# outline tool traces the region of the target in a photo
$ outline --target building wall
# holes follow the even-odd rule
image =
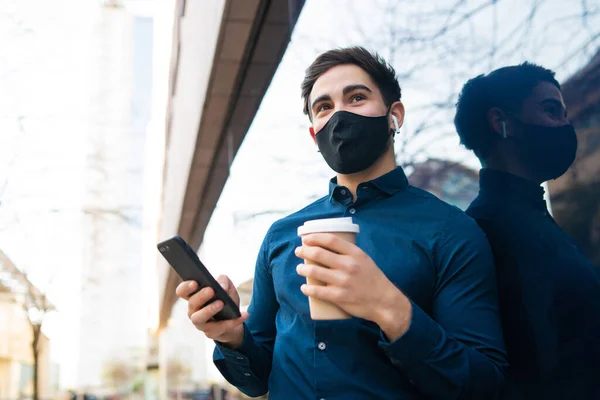
[[[304,1],[267,1],[259,0],[237,1],[216,0],[190,1],[177,0],[179,5],[175,20],[171,91],[168,111],[162,211],[159,232],[161,240],[178,233],[196,248],[200,245],[207,225],[228,175],[231,163],[244,137],[289,40],[289,35]],[[172,353],[182,358],[196,352],[192,360],[203,359],[201,349],[207,340],[189,324],[182,302],[176,303],[175,290],[178,279],[162,258],[158,262],[161,307],[159,320],[161,365],[165,365]],[[192,371],[193,379],[206,379],[203,367]]]
[[[178,26],[180,47],[173,50],[177,56],[179,63],[173,87],[174,91],[169,120],[170,130],[165,144],[166,150],[165,158],[169,160],[163,172],[163,194],[158,236],[160,240],[175,235],[178,231],[188,179],[202,111],[213,65],[213,61],[225,5],[225,0],[204,0],[202,1],[187,1],[185,5],[185,13]],[[167,392],[166,377],[166,366],[170,359],[180,357],[191,369],[190,380],[200,383],[206,383],[206,367],[205,338],[190,325],[189,321],[181,322],[179,317],[187,315],[179,312],[173,321],[159,336],[159,355],[161,367],[161,398],[165,397]],[[167,275],[170,267],[157,253],[157,278],[158,296],[162,299],[166,285]]]
[[[166,158],[170,161],[165,165],[163,196],[163,212],[160,223],[160,237],[165,238],[173,235],[178,232],[184,198],[187,186],[190,167],[195,147],[202,109],[206,95],[225,4],[225,0],[186,1],[185,12],[179,28],[179,40],[182,44],[178,50],[179,63],[174,88],[174,98],[171,106],[170,133],[166,140]],[[162,291],[166,285],[168,265],[160,259],[159,268],[158,284]]]

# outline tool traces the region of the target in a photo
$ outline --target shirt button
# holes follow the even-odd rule
[[[247,377],[251,376],[251,374],[247,372],[243,374]]]
[[[343,195],[347,195],[345,194],[347,193],[345,189],[343,189],[339,192]]]
[[[350,214],[354,215],[356,212],[357,211],[353,208],[352,208],[349,210]]]
[[[319,350],[324,351],[326,348],[326,344],[323,342],[318,343],[318,346],[317,346]]]

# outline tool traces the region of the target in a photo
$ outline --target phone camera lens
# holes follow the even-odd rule
[[[165,251],[165,247],[160,247],[159,250],[160,252],[164,252]]]

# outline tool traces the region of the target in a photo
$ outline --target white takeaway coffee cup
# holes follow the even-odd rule
[[[298,234],[300,237],[316,233],[331,233],[351,243],[356,243],[356,237],[359,232],[359,225],[354,223],[351,217],[335,218],[321,219],[306,221],[302,226],[298,227]],[[309,297],[309,305],[311,318],[314,320],[332,320],[347,319],[352,317],[336,305],[329,302]],[[326,286],[326,284],[315,279],[307,278],[307,284],[314,285]],[[318,265],[315,261],[305,259],[304,262],[308,264]]]

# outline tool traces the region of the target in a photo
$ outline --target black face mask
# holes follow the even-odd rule
[[[364,116],[344,111],[335,112],[326,124],[316,135],[316,140],[319,150],[327,163],[335,172],[342,174],[350,174],[363,171],[370,167],[379,159],[386,149],[391,133],[387,116],[372,117]]]
[[[556,127],[528,124],[516,120],[521,127],[522,134],[514,139],[520,141],[516,147],[521,161],[530,168],[535,177],[542,181],[545,181],[558,178],[565,173],[575,160],[577,149],[577,139],[574,127],[570,124]]]

